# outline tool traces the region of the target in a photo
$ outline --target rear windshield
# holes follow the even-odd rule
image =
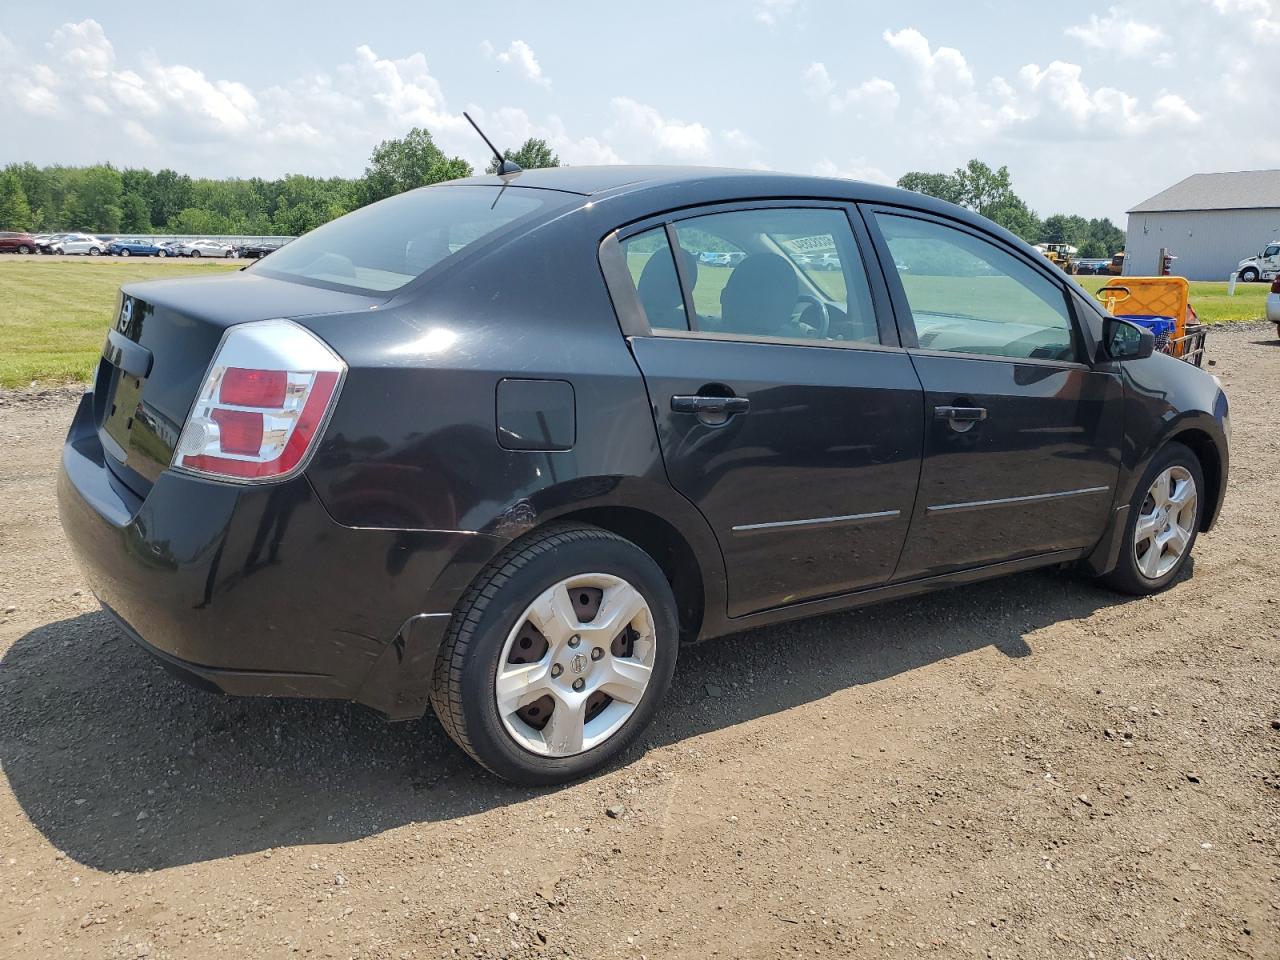
[[[564,200],[563,195],[546,191],[471,185],[418,189],[366,206],[320,227],[278,249],[252,269],[266,275],[328,284],[370,292],[396,291],[442,261],[481,238]]]

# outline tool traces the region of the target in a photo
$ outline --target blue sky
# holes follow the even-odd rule
[[[1193,172],[1277,167],[1280,151],[1275,92],[1280,38],[1280,0],[1172,0],[1066,5],[1008,2],[866,4],[820,0],[656,1],[626,6],[550,0],[522,5],[271,1],[254,4],[4,4],[0,19],[0,160],[171,167],[202,176],[359,175],[375,143],[425,125],[447,151],[483,165],[486,151],[460,118],[469,109],[501,145],[516,145],[527,136],[546,137],[567,163],[672,162],[764,167],[892,182],[906,170],[950,170],[973,156],[1010,167],[1017,191],[1042,215],[1063,210],[1123,220],[1123,210]]]

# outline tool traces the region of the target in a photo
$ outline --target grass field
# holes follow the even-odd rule
[[[209,261],[96,258],[77,259],[0,256],[0,387],[22,387],[31,384],[88,381],[95,366],[110,321],[118,286],[131,281],[233,270],[240,265]],[[1269,284],[1238,284],[1235,298],[1226,296],[1226,283],[1192,283],[1192,302],[1201,318],[1209,323],[1258,320],[1265,316],[1265,299]],[[719,314],[719,295],[731,268],[702,266],[694,296],[699,313]],[[822,274],[824,286],[834,294],[842,276],[838,273]],[[1097,290],[1108,278],[1079,277],[1086,289]]]
[[[5,256],[0,257],[0,387],[19,387],[31,384],[88,381],[96,364],[109,326],[118,286],[127,282],[231,270],[241,265],[209,261],[167,260],[144,258],[65,258]]]

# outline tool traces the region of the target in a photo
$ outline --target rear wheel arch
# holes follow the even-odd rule
[[[609,531],[631,542],[644,551],[659,565],[671,586],[677,602],[682,640],[694,640],[699,636],[705,618],[707,599],[707,578],[693,546],[675,526],[664,518],[647,510],[628,506],[598,506],[559,514],[540,526],[571,524],[585,524]]]

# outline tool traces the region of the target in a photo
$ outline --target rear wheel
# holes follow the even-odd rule
[[[158,251],[156,255],[160,258],[167,258],[169,254],[166,250],[162,248]]]
[[[33,250],[29,246],[24,244],[20,244],[17,248],[17,253],[24,255],[30,254]]]
[[[95,247],[91,247],[88,252],[92,256],[100,256],[102,252],[101,248]]]
[[[432,705],[446,731],[471,757],[502,778],[529,785],[547,785],[573,780],[598,770],[628,746],[648,726],[670,684],[677,655],[678,632],[674,598],[660,567],[642,550],[627,540],[596,527],[575,526],[550,529],[516,542],[490,564],[459,603],[437,660],[431,695]]]
[[[1138,486],[1128,512],[1126,533],[1116,568],[1107,577],[1108,584],[1124,592],[1139,595],[1157,593],[1172,584],[1190,558],[1198,532],[1201,513],[1201,491],[1205,490],[1200,462],[1189,448],[1172,441],[1155,456]]]
[[[198,258],[202,256],[201,252],[197,249],[190,250],[189,256],[194,258]]]
[[[1239,275],[1240,280],[1247,283],[1256,282],[1259,278],[1259,273],[1256,269],[1249,267],[1241,271]]]

